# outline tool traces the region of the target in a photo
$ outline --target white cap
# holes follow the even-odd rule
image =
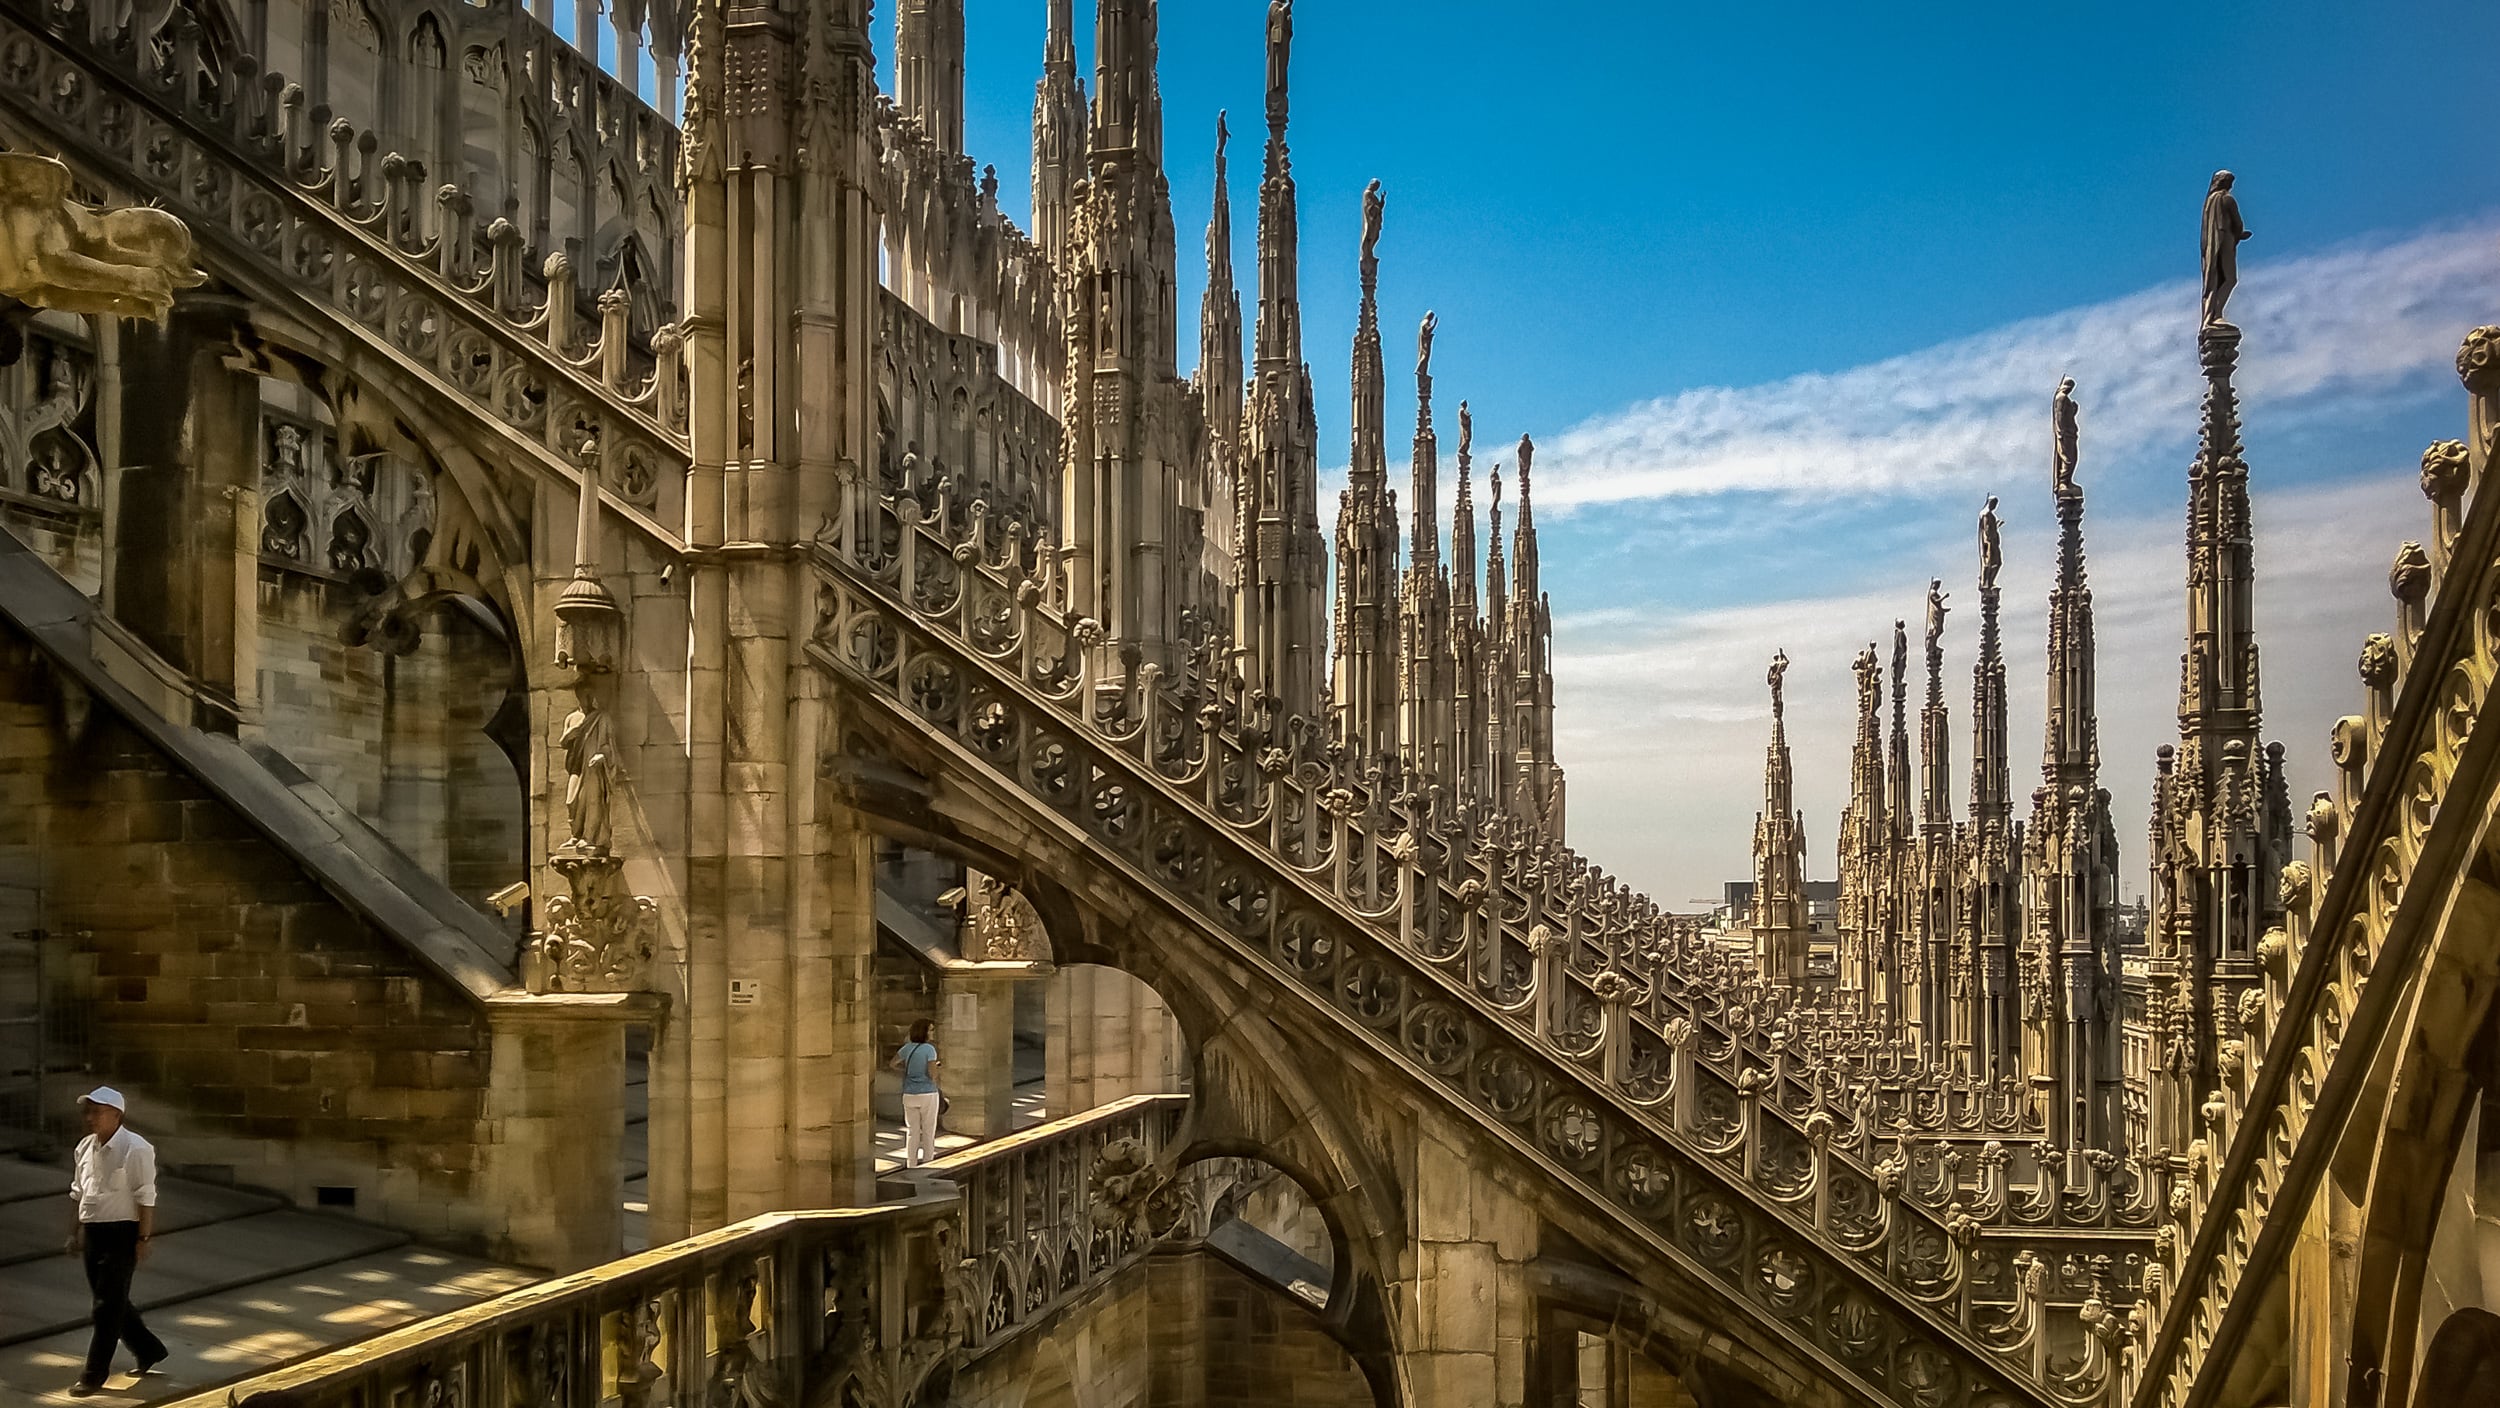
[[[125,1098],[119,1091],[108,1086],[100,1086],[81,1098],[81,1102],[113,1108],[117,1111],[126,1111]]]

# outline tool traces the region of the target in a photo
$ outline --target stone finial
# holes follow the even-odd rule
[[[2500,390],[2500,326],[2483,326],[2471,330],[2462,341],[2456,360],[2456,366],[2462,385],[2477,395],[2487,395]]]

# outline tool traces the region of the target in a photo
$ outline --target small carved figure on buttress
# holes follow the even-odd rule
[[[568,777],[565,800],[571,834],[565,848],[578,854],[604,856],[610,853],[613,833],[610,804],[616,766],[612,733],[603,711],[587,702],[568,716],[561,737]]]

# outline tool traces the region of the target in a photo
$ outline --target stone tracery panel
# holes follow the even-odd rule
[[[0,369],[0,486],[55,511],[101,514],[102,486],[97,442],[96,358],[82,320],[47,314],[26,328],[22,349],[14,362]]]
[[[424,557],[435,526],[435,497],[427,469],[390,450],[344,451],[330,425],[304,411],[299,397],[292,404],[264,404],[257,434],[261,506],[260,549],[263,562],[281,569],[351,581],[373,590],[406,576]],[[271,387],[271,395],[295,389]]]

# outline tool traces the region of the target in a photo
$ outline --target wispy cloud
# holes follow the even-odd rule
[[[1578,845],[1670,906],[1713,896],[1720,881],[1745,877],[1769,731],[1763,664],[1780,647],[1797,662],[1788,677],[1789,730],[1813,876],[1833,874],[1836,821],[1845,803],[1854,707],[1850,657],[1906,614],[1914,634],[1924,581],[1914,552],[1902,560],[1898,590],[1790,597],[1674,613],[1618,607],[1564,614],[1557,624],[1558,748],[1571,778],[1571,830]],[[2396,542],[2423,534],[2426,515],[2409,466],[2389,465],[2337,483],[2257,494],[2260,638],[2266,653],[2268,734],[2285,741],[2297,799],[2326,779],[2325,730],[2360,700],[2354,661],[2361,636],[2393,619],[2384,576]],[[2098,679],[2104,785],[2111,790],[2122,850],[2121,886],[2131,895],[2143,888],[2142,832],[2155,747],[2175,733],[2176,682],[2184,619],[2176,515],[2093,515],[2086,525],[2100,650]],[[2008,534],[2004,630],[2009,676],[2009,733],[2017,814],[2025,813],[2041,736],[2045,614],[2052,546],[2043,528]],[[1976,603],[1968,591],[1955,594],[1943,691],[1952,716],[1954,811],[1966,817]],[[1912,733],[1925,686],[1913,641]]]
[[[1540,444],[1537,491],[1541,507],[1744,493],[1873,496],[1998,482],[2046,463],[2049,395],[2060,375],[2076,376],[2084,402],[2087,457],[2124,456],[2175,441],[2193,422],[2203,387],[2193,356],[2196,288],[2181,281],[2101,304],[2018,323],[1861,367],[1749,387],[1688,390],[1593,419]],[[2230,311],[2248,335],[2238,387],[2249,413],[2326,396],[2376,396],[2436,374],[2490,290],[2500,286],[2500,222],[2487,221],[2276,261],[2247,263]]]

